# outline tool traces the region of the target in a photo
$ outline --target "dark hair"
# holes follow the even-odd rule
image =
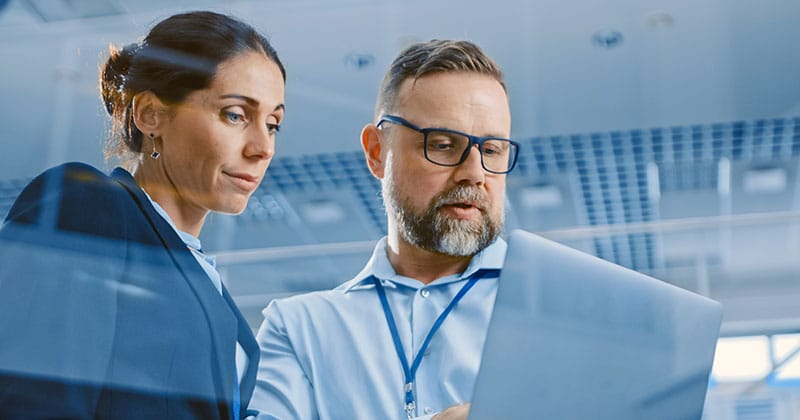
[[[384,78],[380,88],[375,110],[375,118],[379,117],[380,113],[392,111],[397,92],[403,81],[410,78],[416,80],[428,74],[448,72],[468,72],[488,75],[495,78],[506,91],[506,87],[501,70],[498,64],[482,51],[480,47],[470,41],[458,40],[431,40],[431,41],[414,44],[408,47],[400,53],[391,65]]]
[[[276,52],[266,38],[249,25],[232,17],[208,11],[196,11],[174,15],[161,21],[153,27],[143,41],[130,44],[121,49],[111,46],[110,55],[100,72],[100,84],[105,107],[112,119],[111,136],[106,148],[106,157],[120,157],[132,152],[136,154],[141,153],[143,134],[133,123],[131,114],[133,97],[143,91],[151,91],[161,100],[170,105],[181,103],[191,92],[209,87],[220,64],[241,53],[253,51],[262,53],[278,65],[285,82],[286,78],[285,70]]]

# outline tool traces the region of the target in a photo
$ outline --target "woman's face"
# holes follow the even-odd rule
[[[179,105],[171,107],[160,134],[161,155],[158,160],[170,194],[164,194],[158,202],[170,213],[177,211],[173,218],[187,218],[194,214],[204,216],[209,211],[237,214],[243,211],[250,196],[259,185],[274,154],[276,133],[284,116],[284,82],[278,66],[262,53],[248,52],[236,56],[221,64],[209,88],[193,92]]]

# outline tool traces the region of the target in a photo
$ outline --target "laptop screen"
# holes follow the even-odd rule
[[[658,280],[523,231],[515,231],[511,234],[494,310],[485,344],[481,368],[476,382],[470,419],[526,418],[639,420],[644,419],[700,419],[721,319],[721,306],[716,302]]]

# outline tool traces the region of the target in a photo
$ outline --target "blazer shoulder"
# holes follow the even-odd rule
[[[77,162],[69,162],[50,169],[44,172],[41,176],[60,179],[62,188],[66,191],[74,193],[84,191],[92,193],[97,193],[106,190],[112,191],[119,190],[119,185],[114,179],[100,170],[88,164]]]
[[[45,224],[56,225],[58,230],[73,231],[81,233],[108,234],[116,236],[113,232],[121,228],[118,218],[124,216],[128,207],[124,201],[127,194],[121,185],[103,172],[85,163],[69,162],[49,169],[34,178],[22,191],[12,206],[6,218],[6,222],[21,225],[41,225]]]

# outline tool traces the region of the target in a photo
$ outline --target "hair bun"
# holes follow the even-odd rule
[[[109,48],[109,56],[101,72],[101,91],[106,110],[111,116],[125,104],[124,98],[126,87],[126,76],[136,54],[140,47],[139,43],[131,43],[120,49],[112,45]]]

